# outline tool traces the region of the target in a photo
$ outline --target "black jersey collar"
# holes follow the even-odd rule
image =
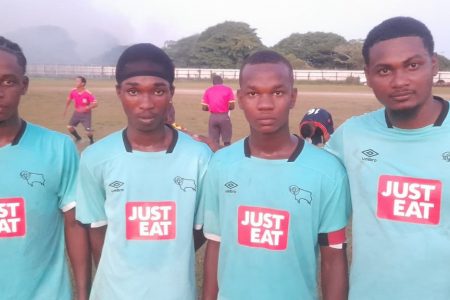
[[[287,161],[287,162],[291,162],[295,161],[302,151],[304,146],[304,140],[298,136],[294,134],[297,137],[298,141],[296,148],[294,150],[289,157]],[[249,158],[251,157],[251,153],[249,143],[249,139],[247,136],[244,141],[244,152],[245,156]]]
[[[173,138],[171,143],[166,151],[167,154],[172,153],[176,145],[178,138],[178,131],[174,128],[171,126],[166,124],[173,132]],[[133,152],[133,150],[131,144],[128,139],[127,134],[127,128],[125,128],[122,132],[123,144],[124,142],[125,150],[128,152]]]
[[[442,98],[438,96],[433,96],[433,100],[434,99],[440,102],[441,102],[442,106],[441,112],[436,120],[433,125],[434,126],[436,127],[441,126],[445,119],[448,114],[449,110],[449,103]],[[386,108],[385,111],[385,120],[388,128],[393,128],[393,126],[390,120],[389,119]]]
[[[26,129],[27,125],[26,121],[22,120],[21,121],[21,126],[18,132],[14,138],[11,143],[11,147],[12,146],[18,145]]]

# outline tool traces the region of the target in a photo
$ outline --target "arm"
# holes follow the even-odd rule
[[[78,300],[88,299],[90,287],[91,273],[91,261],[89,252],[90,252],[87,229],[82,224],[75,220],[75,209],[72,209],[64,213],[65,233],[66,245],[67,251],[73,272],[75,291]]]
[[[107,227],[106,225],[104,226],[92,228],[89,229],[89,240],[92,251],[92,254],[95,266],[97,269],[101,255],[105,237]]]
[[[321,276],[322,294],[324,300],[343,300],[348,298],[348,272],[347,257],[345,247],[342,249],[337,249],[327,246],[320,246],[321,260]]]
[[[235,107],[235,102],[233,101],[234,102],[229,102],[228,108],[229,110],[233,110]]]
[[[208,105],[202,103],[202,110],[205,111],[209,111],[209,109]]]
[[[204,263],[204,274],[203,291],[202,300],[217,300],[218,288],[217,274],[218,266],[218,259],[220,246],[220,242],[215,241],[211,240],[208,240],[206,248]]]
[[[66,101],[66,103],[63,115],[64,116],[66,115],[68,108],[69,107],[72,100],[70,96],[69,96]]]
[[[202,229],[198,230],[195,230],[194,228],[193,233],[194,243],[195,251],[196,251],[205,243],[206,239],[204,236],[203,231]]]

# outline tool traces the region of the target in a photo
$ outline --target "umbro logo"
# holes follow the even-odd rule
[[[227,193],[236,193],[236,192],[235,188],[238,187],[238,184],[234,183],[236,182],[230,181],[224,184],[224,186],[228,189],[224,191]]]
[[[448,152],[444,152],[442,155],[443,160],[447,161],[445,162],[450,162],[450,151],[446,151]]]
[[[117,181],[113,181],[113,182],[108,185],[113,188],[111,191],[112,192],[119,192],[125,190],[120,188],[125,184],[123,182]]]
[[[379,155],[379,153],[372,149],[368,149],[361,152],[361,153],[365,156],[360,159],[367,161],[375,162],[378,160],[374,158],[372,158]]]

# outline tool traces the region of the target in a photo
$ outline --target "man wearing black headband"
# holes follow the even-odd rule
[[[194,265],[194,241],[191,228],[200,229],[203,221],[202,211],[198,206],[202,179],[212,152],[204,143],[196,142],[189,136],[165,124],[167,112],[171,104],[174,93],[174,65],[168,56],[159,48],[151,44],[136,44],[125,50],[118,60],[116,71],[116,90],[127,118],[127,127],[101,140],[84,151],[80,163],[78,197],[80,202],[77,217],[83,223],[90,224],[91,239],[94,259],[97,263],[101,257],[91,294],[92,299],[196,299]]]

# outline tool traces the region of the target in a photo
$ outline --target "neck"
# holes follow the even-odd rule
[[[390,121],[394,127],[405,129],[416,129],[424,127],[430,125],[434,124],[441,112],[442,108],[442,105],[439,100],[431,99],[421,106],[408,110],[401,111],[397,111],[387,110],[387,114]]]
[[[0,147],[11,143],[16,136],[20,130],[22,122],[22,121],[19,116],[4,121],[0,121]]]
[[[131,145],[132,149],[145,152],[157,152],[167,150],[173,139],[173,134],[171,129],[164,125],[161,129],[152,131],[141,131],[137,129],[129,127],[127,129],[127,137]]]
[[[298,138],[290,134],[289,130],[285,130],[281,132],[269,134],[264,134],[253,132],[252,131],[249,137],[249,144],[251,155],[257,157],[267,159],[288,159],[296,147],[298,142]]]

